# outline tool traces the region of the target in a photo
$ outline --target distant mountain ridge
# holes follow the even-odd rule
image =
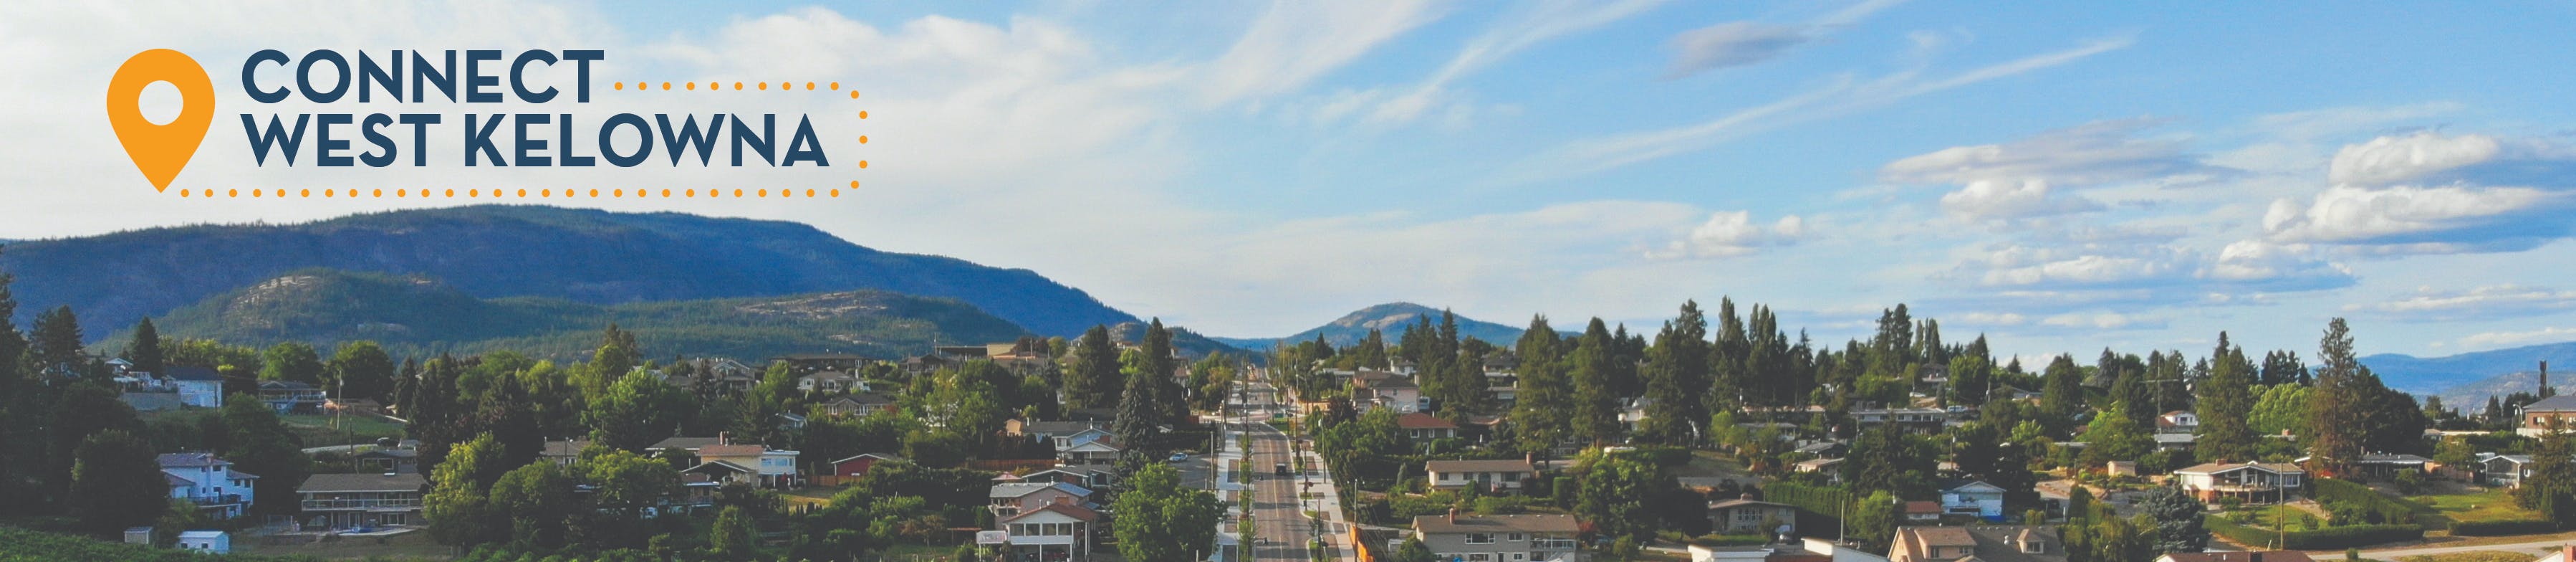
[[[935,342],[1006,342],[1029,332],[956,299],[921,297],[869,290],[784,296],[599,305],[552,298],[522,297],[479,299],[433,279],[310,268],[214,296],[155,319],[163,337],[207,338],[234,344],[263,346],[283,341],[310,342],[327,355],[334,344],[355,340],[375,340],[399,357],[443,353],[471,354],[504,350],[555,360],[587,360],[603,327],[613,322],[634,334],[649,358],[720,356],[755,361],[790,353],[841,352],[890,359],[927,352]],[[120,343],[130,335],[121,329],[105,339]]]
[[[1437,323],[1443,310],[1408,302],[1394,302],[1362,308],[1321,326],[1282,338],[1213,338],[1230,345],[1248,350],[1268,350],[1278,343],[1294,343],[1315,340],[1319,335],[1338,349],[1357,344],[1373,329],[1381,331],[1390,345],[1396,344],[1403,330],[1421,317]],[[1510,346],[1526,329],[1458,316],[1458,324],[1461,337],[1474,337],[1499,346]]]
[[[2535,376],[2539,361],[2549,361],[2557,369],[2576,370],[2576,342],[2561,342],[2427,358],[2398,354],[2378,354],[2358,358],[2392,388],[2419,394],[2435,393],[2448,394],[2450,389],[2516,373],[2532,372]]]
[[[206,225],[148,229],[85,237],[17,242],[0,251],[0,271],[15,273],[22,325],[40,310],[70,304],[97,336],[146,316],[159,316],[215,295],[309,268],[428,276],[474,298],[549,297],[592,305],[808,294],[833,291],[872,290],[958,299],[1041,335],[1072,336],[1093,325],[1136,321],[1135,317],[1029,270],[993,268],[949,257],[884,252],[853,244],[804,224],[671,213],[638,214],[538,206],[488,205],[364,214],[294,225]]]

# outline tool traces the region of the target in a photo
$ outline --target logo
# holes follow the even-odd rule
[[[157,190],[165,191],[200,147],[215,114],[213,86],[210,77],[193,58],[174,50],[156,49],[137,54],[122,64],[110,80],[107,96],[107,113],[114,131],[130,159]],[[173,85],[182,96],[181,113],[168,123],[154,124],[143,116],[140,106],[142,91],[151,84],[163,82]]]

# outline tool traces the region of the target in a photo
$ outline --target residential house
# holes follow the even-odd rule
[[[1942,507],[1945,514],[1974,516],[1992,521],[2000,521],[2003,517],[2003,509],[2005,489],[1982,481],[1958,481],[1951,483],[1940,490]]]
[[[1420,412],[1428,409],[1427,401],[1423,396],[1419,387],[1411,378],[1380,371],[1362,371],[1353,378],[1353,398],[1362,411],[1372,408],[1381,407],[1391,408],[1400,413]]]
[[[696,437],[674,436],[655,443],[645,449],[650,455],[665,455],[672,451],[694,455],[705,446],[729,444],[729,435],[721,433],[714,437]]]
[[[1618,420],[1621,426],[1623,434],[1634,435],[1647,416],[1647,412],[1656,400],[1648,397],[1622,398],[1621,410],[1618,415]]]
[[[1929,525],[1938,524],[1945,510],[1939,501],[1903,501],[1900,511],[1905,520],[1911,523]]]
[[[1093,491],[1076,485],[1058,482],[1053,483],[1035,482],[1006,482],[992,485],[988,494],[990,501],[988,508],[999,518],[1008,518],[1025,511],[1056,504],[1081,506],[1090,502]]]
[[[1809,473],[1824,473],[1830,483],[1838,483],[1840,475],[1839,465],[1844,462],[1844,458],[1818,458],[1795,463],[1791,466],[1792,472]]]
[[[1056,437],[1068,436],[1088,430],[1102,429],[1105,425],[1101,422],[1085,421],[1031,421],[1014,418],[1005,422],[1004,434],[1015,437],[1023,437],[1035,440],[1052,442]]]
[[[1796,517],[1795,507],[1789,505],[1755,500],[1748,494],[1735,499],[1713,501],[1708,504],[1708,517],[1712,531],[1724,534],[1771,534],[1782,524],[1794,524]]]
[[[2159,432],[2151,436],[2157,450],[2190,452],[2196,445],[2197,435],[2192,433]]]
[[[219,408],[223,405],[224,395],[222,387],[222,379],[216,371],[205,367],[183,366],[173,366],[165,369],[167,377],[177,389],[181,402],[187,406],[205,408]]]
[[[261,400],[280,414],[297,413],[308,413],[317,411],[326,398],[324,391],[307,383],[292,381],[269,380],[259,382],[257,388]]]
[[[1448,515],[1418,516],[1413,519],[1413,537],[1433,552],[1434,560],[1477,562],[1573,562],[1577,560],[1576,536],[1580,528],[1576,520],[1570,515],[1542,514],[1481,516],[1461,515],[1454,508]]]
[[[829,468],[831,475],[848,477],[853,476],[861,476],[874,466],[880,463],[891,462],[907,462],[902,457],[880,453],[863,453],[846,458],[832,461]]]
[[[2479,460],[2478,480],[2488,485],[2512,488],[2518,487],[2523,480],[2532,474],[2531,464],[2533,459],[2530,455],[2504,455],[2482,454]]]
[[[1098,524],[1103,518],[1098,512],[1080,505],[1062,504],[1048,504],[996,519],[995,525],[1005,532],[1008,558],[1012,560],[1088,560],[1093,550]]]
[[[854,372],[871,359],[861,355],[830,353],[787,354],[774,360],[787,363],[791,371],[798,374],[805,374],[825,371]]]
[[[2152,562],[2315,562],[2306,552],[2297,551],[2212,552],[2165,553]]]
[[[1413,440],[1418,443],[1426,443],[1432,440],[1459,437],[1459,425],[1430,414],[1416,412],[1400,415],[1397,419],[1398,426]]]
[[[2200,421],[2196,413],[2186,410],[2176,410],[2162,413],[2155,419],[2156,428],[2159,433],[2194,433],[2200,425]]]
[[[797,388],[802,392],[832,394],[862,389],[862,382],[857,376],[841,371],[825,370],[797,377]]]
[[[354,455],[353,456],[360,471],[380,473],[419,473],[417,449],[393,448],[379,448]]]
[[[1066,483],[1093,489],[1109,486],[1114,478],[1114,471],[1098,465],[1091,466],[1060,466],[1019,475],[1019,481],[1037,483]]]
[[[1093,428],[1070,435],[1054,437],[1057,459],[1061,465],[1114,465],[1123,450],[1111,434],[1104,430]]]
[[[2184,490],[2205,502],[2213,502],[2220,497],[2236,497],[2248,502],[2278,502],[2294,497],[2304,487],[2306,472],[2295,464],[2246,462],[2239,464],[2207,463],[2174,471],[2174,478]]]
[[[239,518],[254,502],[254,490],[258,476],[233,470],[233,463],[204,452],[183,452],[157,455],[156,460],[164,474],[170,498],[188,501],[205,514],[220,519]]]
[[[895,410],[898,406],[894,398],[867,392],[857,392],[847,395],[837,397],[823,403],[820,408],[828,415],[862,417],[873,415],[881,411]]]
[[[2522,435],[2536,437],[2545,433],[2555,426],[2562,430],[2576,430],[2576,415],[2576,395],[2558,395],[2542,399],[2522,407],[2519,418],[2521,422],[2516,432]]]
[[[744,483],[766,488],[785,488],[797,485],[797,450],[772,450],[763,445],[724,443],[704,446],[695,451],[701,465],[722,463],[748,470],[732,472],[731,478]]]
[[[561,440],[554,440],[548,439],[540,450],[539,460],[556,464],[560,466],[569,466],[579,461],[581,451],[587,448],[591,442],[584,440],[573,439]]]
[[[1791,544],[1776,544],[1753,547],[1734,547],[1691,545],[1687,547],[1691,562],[1888,562],[1887,557],[1836,544],[1833,540],[1820,538],[1805,538]]]
[[[1472,487],[1490,491],[1516,490],[1522,487],[1524,481],[1536,475],[1535,464],[1526,458],[1511,460],[1433,460],[1425,462],[1429,485],[1437,489],[1450,489]]]
[[[1924,432],[1938,431],[1949,421],[1950,416],[1947,411],[1937,408],[1874,408],[1870,409],[1853,409],[1848,412],[1855,423],[1862,426],[1885,424],[1894,424],[1909,430]]]
[[[1908,526],[1899,528],[1892,542],[1889,557],[1890,562],[1951,562],[1972,559],[1978,562],[2066,562],[2067,553],[2054,528],[2041,526],[2017,526],[1980,525],[1963,527]]]
[[[427,480],[418,473],[392,474],[362,473],[358,474],[313,474],[297,490],[301,498],[302,517],[308,528],[347,529],[399,525],[425,525],[426,521],[421,515],[423,496],[428,486]]]

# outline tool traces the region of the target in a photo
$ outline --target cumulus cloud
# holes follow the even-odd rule
[[[2290,199],[2275,200],[2262,221],[2271,239],[2282,242],[2350,245],[2378,253],[2448,253],[2470,251],[2508,251],[2525,249],[2568,234],[2566,220],[2550,216],[2566,208],[2571,200],[2567,193],[2524,187],[2477,187],[2471,186],[2366,188],[2349,185],[2329,187],[2304,204]]]
[[[1953,184],[1961,187],[1941,198],[1943,208],[1954,215],[1975,220],[2002,220],[2099,211],[2107,208],[2097,201],[2068,193],[2069,188],[2083,188],[2128,182],[2158,181],[2167,182],[2188,181],[2213,175],[2218,169],[2200,163],[2173,138],[2141,138],[2143,131],[2161,123],[2150,118],[2102,121],[2044,133],[2008,143],[1953,147],[1897,160],[1880,168],[1882,180],[1902,184]]]
[[[2401,319],[2425,321],[2452,321],[2545,315],[2576,309],[2576,291],[2507,284],[2483,286],[2467,290],[2440,290],[2430,287],[2421,287],[2411,293],[2396,296],[2386,301],[2346,304],[2344,310],[2351,312],[2370,312]]]
[[[1685,236],[1671,242],[1662,249],[1648,253],[1649,257],[1664,258],[1713,258],[1749,255],[1764,248],[1794,245],[1807,233],[1804,219],[1795,215],[1785,216],[1768,226],[1754,223],[1747,211],[1716,212]]]
[[[2433,173],[2490,161],[2502,152],[2503,146],[2496,138],[2476,134],[2448,136],[2432,132],[2421,132],[2402,136],[2382,136],[2361,144],[2347,146],[2337,153],[2330,164],[2328,181],[2338,184],[2381,185],[2417,179]]]

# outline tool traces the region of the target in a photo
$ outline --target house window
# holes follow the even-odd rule
[[[1470,533],[1466,535],[1465,544],[1477,545],[1486,544],[1493,544],[1495,541],[1494,535],[1487,533]]]
[[[1467,560],[1474,562],[1491,562],[1491,555],[1484,553],[1472,553],[1467,555]]]
[[[1508,536],[1508,540],[1515,542],[1520,542],[1525,540],[1525,535],[1521,533],[1510,533]]]

